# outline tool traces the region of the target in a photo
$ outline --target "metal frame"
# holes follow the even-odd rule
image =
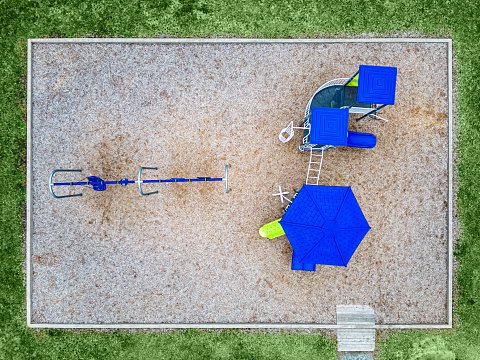
[[[279,193],[273,193],[272,196],[280,196],[280,199],[282,204],[284,203],[284,199],[288,201],[290,203],[293,201],[289,199],[284,195],[289,194],[289,192],[282,192],[281,186],[279,184]]]
[[[225,165],[225,177],[221,180],[225,181],[226,193],[230,192],[229,191],[228,184],[228,165]]]
[[[73,170],[68,170],[59,169],[52,171],[52,172],[49,179],[49,188],[51,195],[55,198],[65,198],[78,196],[82,196],[82,193],[78,194],[59,196],[53,193],[53,177],[55,173],[60,172],[79,172],[83,171],[81,169]],[[72,183],[71,183],[72,185],[74,184]]]
[[[142,171],[145,169],[158,170],[156,167],[141,167],[138,173],[138,179],[134,181],[130,181],[126,178],[123,178],[119,181],[105,181],[101,180],[100,184],[104,185],[111,185],[118,184],[122,186],[125,186],[129,184],[137,183],[139,191],[142,196],[146,196],[159,193],[156,191],[144,193],[141,186],[142,183],[186,182],[211,181],[225,181],[226,194],[229,192],[228,181],[228,165],[225,165],[225,177],[221,178],[201,177],[197,177],[196,179],[174,178],[163,180],[141,180]],[[58,172],[80,172],[83,170],[70,170],[56,169],[50,174],[49,183],[49,188],[51,195],[55,198],[64,198],[76,196],[82,196],[82,194],[77,194],[61,196],[56,195],[53,190],[53,186],[84,185],[92,185],[94,186],[99,184],[98,182],[73,182],[53,183],[53,175]]]
[[[311,103],[313,99],[317,94],[317,93],[326,88],[331,86],[335,86],[339,85],[346,86],[350,80],[351,79],[345,78],[336,78],[325,83],[315,91],[314,95],[312,96],[307,104],[305,111],[305,117],[309,117],[308,116],[310,112]]]
[[[318,185],[323,159],[324,150],[322,148],[321,153],[322,154],[313,154],[313,150],[314,149],[310,148],[310,156],[306,179],[305,184],[308,184],[308,179],[313,179],[317,182],[313,185]],[[314,161],[312,161],[313,157],[320,157],[320,162]],[[313,164],[317,164],[318,165],[318,169],[314,169],[311,165]],[[311,172],[314,171],[318,173],[314,176],[310,176],[310,172]],[[309,184],[312,185],[314,184]]]
[[[158,193],[158,191],[151,192],[147,193],[143,193],[141,186],[142,182],[141,177],[142,170],[145,169],[158,170],[158,168],[154,167],[141,167],[138,173],[138,181],[137,181],[140,194],[143,196],[147,196],[149,195]]]
[[[293,125],[293,121],[291,121],[287,127],[281,130],[281,131],[279,134],[279,140],[283,143],[285,143],[289,141],[293,138],[294,134],[294,129],[304,129],[302,130],[310,129],[310,127],[294,127]],[[286,138],[282,137],[284,132],[288,134],[288,137]],[[306,117],[303,121],[304,124],[307,120]]]
[[[387,104],[382,105],[373,109],[369,112],[357,119],[355,120],[358,121],[368,116],[373,114],[373,115],[377,116],[374,113],[386,106],[388,105],[385,105]]]
[[[332,86],[343,85],[344,87],[359,73],[359,69],[354,75],[349,78],[337,78],[329,81],[325,83],[315,91],[314,95],[312,96],[307,104],[305,111],[305,119],[309,116],[310,111],[311,103],[313,99],[317,94],[317,93],[326,88]],[[387,105],[376,106],[375,108],[366,113],[362,112],[358,112],[357,110],[350,111],[353,108],[359,108],[354,106],[359,102],[356,102],[348,106],[344,106],[343,108],[349,108],[349,113],[363,113],[364,115],[355,121],[358,121],[363,118],[369,116],[371,117],[372,115],[378,117],[378,118],[387,122],[389,121],[374,114],[379,110]],[[305,145],[305,139],[304,142]]]

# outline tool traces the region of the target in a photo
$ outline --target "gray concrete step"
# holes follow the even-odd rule
[[[362,305],[337,305],[337,325],[355,325],[360,326],[360,328],[350,329],[338,329],[337,332],[338,352],[373,352],[375,348],[375,329],[362,329],[361,325],[374,325],[375,323],[374,311],[371,307]]]
[[[338,351],[374,351],[375,347],[375,329],[347,329],[341,330],[340,328],[337,332]]]
[[[337,305],[337,324],[347,324],[370,325],[374,325],[375,323],[374,311],[371,307],[362,305]]]
[[[355,353],[344,353],[339,355],[339,360],[373,360],[373,354]]]

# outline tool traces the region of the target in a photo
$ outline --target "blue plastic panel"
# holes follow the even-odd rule
[[[349,187],[333,186],[304,185],[305,191],[308,193],[312,203],[314,204],[316,209],[324,216],[327,221],[334,221],[339,211]]]
[[[343,261],[347,264],[350,260],[360,244],[370,229],[368,228],[364,228],[360,229],[353,229],[337,230],[336,233],[337,238],[342,239],[341,241],[337,241],[337,245],[342,256]]]
[[[293,253],[292,258],[292,262],[291,269],[294,270],[311,271],[315,272],[316,270],[316,264],[314,264],[300,263],[297,258],[295,253]]]
[[[310,195],[307,191],[300,191],[297,195],[288,209],[288,210],[281,219],[280,224],[287,223],[300,224],[314,226],[322,228],[326,220],[322,213],[318,211],[315,207],[309,207],[312,203],[313,200]]]
[[[342,206],[337,215],[335,219],[336,229],[345,229],[360,228],[371,229],[357,201],[353,192],[349,186],[345,196]]]
[[[311,107],[311,120],[310,143],[311,144],[346,146],[347,144],[348,121],[349,111],[348,109],[329,108],[317,107]]]
[[[359,76],[357,98],[357,102],[363,103],[380,104],[394,105],[395,99],[396,82],[397,74],[397,68],[395,67],[360,65],[359,70]]]

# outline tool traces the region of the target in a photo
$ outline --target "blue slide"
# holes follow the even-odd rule
[[[374,148],[376,145],[376,138],[374,134],[366,133],[362,133],[350,131],[348,131],[347,144],[348,147],[367,148]]]

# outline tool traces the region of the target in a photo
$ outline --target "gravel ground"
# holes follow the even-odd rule
[[[32,323],[309,323],[334,324],[337,304],[361,304],[373,307],[378,324],[447,323],[447,170],[448,142],[447,45],[434,43],[348,44],[38,44],[33,44],[32,123],[33,148]],[[398,66],[396,104],[382,111],[389,123],[370,120],[350,121],[349,130],[375,133],[378,145],[373,149],[336,148],[325,154],[320,183],[327,185],[351,186],[371,228],[346,268],[318,265],[316,273],[290,271],[292,249],[285,235],[268,241],[258,235],[258,227],[282,216],[280,199],[270,196],[279,186],[291,192],[305,181],[309,155],[296,151],[302,135],[283,145],[277,135],[290,121],[302,118],[307,102],[317,88],[329,79],[353,76],[360,64]],[[55,200],[48,192],[48,176],[53,169],[83,168],[82,176],[58,174],[54,181],[78,181],[92,173],[106,180],[135,179],[140,166],[157,166],[159,171],[146,170],[144,178],[196,177],[200,176],[223,177],[225,164],[230,164],[230,193],[226,195],[223,182],[144,185],[144,191],[159,190],[157,195],[141,197],[136,186],[111,186],[101,193],[84,188],[82,197]]]

